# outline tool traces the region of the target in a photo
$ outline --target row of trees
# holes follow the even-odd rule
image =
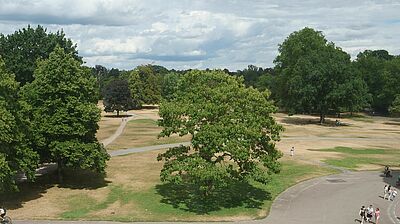
[[[323,123],[326,114],[339,114],[343,112],[350,112],[370,110],[378,113],[399,115],[400,87],[400,56],[392,56],[385,50],[367,50],[358,54],[355,60],[351,60],[349,55],[333,43],[327,41],[321,32],[309,28],[305,28],[289,35],[279,48],[279,53],[274,62],[276,67],[264,69],[251,65],[241,71],[233,72],[225,71],[232,75],[244,77],[245,84],[262,90],[269,89],[272,93],[272,97],[280,108],[292,113],[319,113]]]
[[[83,66],[82,60],[77,54],[76,47],[70,40],[65,38],[63,32],[49,33],[39,25],[36,29],[29,27],[9,35],[0,37],[0,167],[2,171],[0,175],[0,192],[16,190],[15,177],[16,173],[24,172],[30,182],[35,179],[35,169],[42,163],[50,162],[57,163],[61,181],[63,168],[85,169],[103,173],[109,156],[102,145],[98,142],[95,136],[100,118],[100,111],[97,105],[96,88],[96,79],[92,76],[90,68]]]

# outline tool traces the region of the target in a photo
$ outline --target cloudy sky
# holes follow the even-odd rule
[[[354,57],[357,53],[366,49],[387,49],[391,54],[400,55],[400,0],[338,0],[334,1],[320,0],[198,0],[163,0],[157,1],[145,0],[0,0],[0,33],[9,34],[30,24],[34,25],[41,24],[53,32],[62,29],[78,46],[79,53],[90,66],[100,64],[110,68],[131,69],[140,64],[154,63],[170,68],[182,69],[189,68],[227,68],[231,70],[243,69],[250,64],[265,67],[273,66],[273,60],[277,54],[278,45],[292,32],[307,26],[322,31],[327,39],[334,42]]]

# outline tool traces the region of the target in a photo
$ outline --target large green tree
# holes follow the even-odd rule
[[[73,54],[65,52],[62,48],[56,47],[54,51],[50,54],[49,58],[38,62],[38,66],[34,74],[35,78],[33,82],[24,86],[21,91],[24,99],[31,114],[31,127],[34,132],[34,137],[35,147],[41,156],[42,161],[56,162],[58,164],[60,177],[62,173],[62,169],[66,167],[86,169],[100,172],[104,172],[106,161],[109,157],[103,146],[98,141],[95,136],[98,126],[97,122],[100,120],[100,110],[97,106],[97,100],[95,88],[96,83],[93,76],[90,73],[90,69],[82,66],[82,63],[74,58]]]
[[[3,62],[0,57],[0,171],[0,192],[3,192],[17,189],[14,181],[16,172],[23,172],[27,176],[28,180],[33,180],[35,176],[35,170],[38,164],[38,154],[31,149],[27,140],[27,136],[29,136],[29,130],[25,124],[24,116],[21,112],[21,105],[17,93],[19,85],[14,79],[14,75],[7,73]]]
[[[158,123],[163,129],[159,136],[164,137],[174,134],[185,135],[191,134],[191,146],[182,146],[168,149],[165,153],[161,153],[158,157],[159,160],[165,160],[164,166],[161,172],[161,180],[178,184],[189,184],[199,190],[203,196],[208,196],[214,190],[227,185],[233,181],[247,181],[252,179],[263,183],[267,182],[269,174],[279,172],[280,166],[277,159],[281,157],[281,153],[275,149],[275,142],[279,140],[279,134],[282,130],[271,115],[276,109],[268,98],[269,92],[260,92],[253,88],[246,88],[240,79],[230,76],[219,70],[213,71],[201,71],[195,70],[187,73],[181,78],[175,96],[169,101],[163,101],[160,106],[159,114],[161,118]]]
[[[364,106],[369,96],[365,94],[364,85],[357,74],[352,72],[350,56],[332,43],[327,41],[320,31],[316,31],[310,28],[305,28],[289,35],[279,47],[279,53],[275,60],[275,70],[277,73],[277,83],[278,97],[282,105],[291,112],[296,113],[319,113],[320,117],[320,122],[323,123],[326,115],[330,112],[340,112],[340,108],[349,107],[349,101],[353,110]],[[352,92],[352,87],[361,89]]]
[[[15,74],[17,81],[23,85],[32,81],[33,79],[33,74],[36,67],[36,61],[39,59],[45,59],[49,57],[49,55],[57,45],[63,48],[67,53],[71,53],[74,58],[81,61],[77,51],[76,46],[70,39],[66,38],[63,31],[58,31],[54,33],[49,32],[39,24],[36,28],[28,27],[17,31],[12,34],[6,35],[0,34],[0,54],[3,58],[8,72]]]
[[[130,90],[133,103],[133,108],[136,109],[140,109],[142,106],[144,102],[143,99],[143,84],[139,74],[136,70],[132,70],[134,71],[125,72],[123,75],[123,76],[127,81],[128,79],[129,90]]]
[[[128,81],[124,80],[115,80],[111,82],[105,87],[103,102],[105,107],[104,111],[109,112],[117,111],[117,116],[119,116],[119,112],[122,111],[127,111],[133,107],[133,103],[130,90],[129,89]]]
[[[181,76],[181,74],[174,72],[173,72],[166,74],[163,78],[162,86],[161,90],[161,94],[163,99],[169,100],[173,99],[178,88],[178,83]]]
[[[394,57],[384,50],[366,50],[358,54],[356,59],[354,63],[355,66],[361,74],[363,79],[366,83],[369,91],[372,95],[371,106],[374,111],[382,112],[386,113],[391,99],[388,99],[387,95],[382,93],[385,87],[385,79],[384,77],[385,67],[388,62]]]

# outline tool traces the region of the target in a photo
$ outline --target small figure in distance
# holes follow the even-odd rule
[[[295,150],[293,145],[292,148],[290,150],[290,156],[294,156],[294,152]]]
[[[385,178],[386,177],[392,177],[391,172],[389,166],[386,165],[384,169]]]
[[[336,120],[335,123],[336,126],[340,126],[341,124],[342,123],[338,120]]]

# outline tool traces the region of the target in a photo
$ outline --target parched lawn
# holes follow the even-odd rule
[[[400,149],[381,149],[361,148],[357,149],[348,147],[334,147],[336,148],[318,149],[314,149],[310,151],[329,152],[339,153],[339,158],[331,158],[322,160],[328,164],[353,170],[364,168],[376,169],[388,165],[392,167],[399,166],[400,162],[399,158],[400,154]]]
[[[183,142],[190,141],[190,136],[186,136],[180,137],[176,135],[172,136],[168,138],[158,138],[158,134],[161,132],[162,128],[157,126],[157,121],[150,119],[138,119],[129,121],[125,128],[124,132],[113,142],[106,148],[110,150],[121,149],[154,145],[167,144]]]
[[[69,209],[58,216],[62,219],[75,219],[127,221],[223,221],[260,218],[265,217],[268,213],[273,200],[277,195],[289,187],[300,181],[318,176],[330,174],[337,171],[329,169],[288,160],[282,161],[283,167],[282,172],[274,176],[268,185],[255,183],[247,184],[238,184],[220,192],[207,201],[191,197],[187,193],[186,189],[167,184],[162,184],[158,179],[159,169],[154,169],[148,173],[132,172],[137,166],[112,161],[112,164],[119,164],[109,169],[121,169],[119,175],[125,176],[125,180],[130,179],[138,182],[127,183],[118,177],[108,186],[109,190],[107,195],[100,200],[80,193],[71,196],[66,202]],[[130,161],[129,157],[134,158],[135,154],[114,159],[122,161]],[[154,162],[144,159],[142,160],[149,165]]]

